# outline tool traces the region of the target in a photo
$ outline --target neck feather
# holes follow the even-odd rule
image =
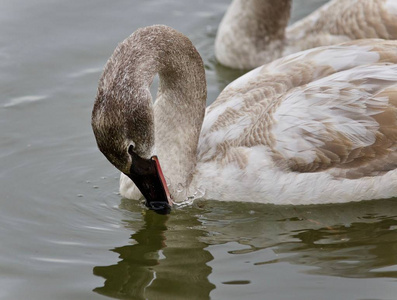
[[[158,72],[159,76],[159,88],[156,101],[154,105],[155,143],[154,154],[158,155],[163,170],[169,184],[169,189],[175,200],[182,200],[189,196],[188,194],[177,192],[182,185],[183,191],[187,193],[195,171],[197,160],[197,147],[202,124],[204,118],[206,102],[206,84],[204,66],[198,53],[189,40],[183,37],[183,47],[177,49],[171,50],[165,62]]]
[[[283,49],[283,41],[285,37],[285,28],[287,27],[290,16],[291,4],[291,0],[234,0],[228,9],[219,27],[215,44],[215,50],[217,58],[222,64],[232,67],[243,69],[249,69],[273,60],[279,57]]]

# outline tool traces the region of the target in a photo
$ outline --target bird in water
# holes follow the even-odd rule
[[[148,206],[155,209],[169,208],[172,203],[179,203],[201,191],[205,199],[299,205],[308,204],[336,203],[394,197],[397,193],[397,41],[374,39],[353,41],[336,45],[314,48],[287,56],[255,69],[229,84],[212,104],[206,109],[206,80],[202,59],[190,40],[178,31],[162,24],[139,29],[117,46],[104,68],[92,113],[92,126],[99,149],[114,166],[121,171],[120,194],[129,199],[145,198]],[[149,88],[156,74],[160,77],[157,98],[153,104]]]
[[[228,9],[218,28],[215,44],[215,52],[217,60],[222,64],[231,68],[244,69],[251,69],[272,61],[283,56],[311,48],[339,43],[357,39],[379,38],[384,39],[397,39],[397,0],[334,0],[330,1],[306,17],[288,27],[288,23],[290,18],[291,0],[234,0]]]

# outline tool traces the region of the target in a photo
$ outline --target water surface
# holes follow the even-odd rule
[[[2,0],[0,4],[0,227],[0,299],[219,299],[395,299],[397,294],[397,208],[394,200],[373,201],[351,204],[314,207],[283,207],[210,201],[199,201],[193,205],[175,210],[168,216],[160,216],[148,211],[139,203],[122,199],[118,194],[118,173],[97,150],[90,126],[90,116],[99,77],[103,66],[117,44],[139,27],[155,24],[167,24],[185,33],[197,47],[205,62],[209,93],[208,103],[212,102],[226,84],[241,74],[215,64],[213,46],[216,29],[230,1],[190,0],[111,1],[97,0],[66,1],[54,0]],[[298,19],[325,2],[321,0],[295,0],[293,18]]]

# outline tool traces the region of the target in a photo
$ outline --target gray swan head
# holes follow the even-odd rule
[[[154,209],[159,202],[171,204],[170,194],[156,154],[166,148],[168,143],[176,144],[172,139],[177,139],[178,143],[186,146],[174,155],[174,162],[165,161],[166,165],[184,166],[183,170],[174,170],[185,178],[184,172],[189,172],[189,164],[195,164],[195,154],[205,108],[206,90],[204,67],[200,56],[188,38],[172,28],[160,24],[139,29],[121,43],[117,47],[105,66],[102,76],[99,82],[97,94],[92,113],[92,126],[98,147],[108,160],[118,169],[132,180],[146,199],[146,204]],[[149,88],[156,73],[160,77],[159,91],[154,105]],[[188,136],[168,136],[178,126],[186,126]],[[190,134],[189,126],[193,126],[195,134]],[[188,105],[188,110],[183,110]]]

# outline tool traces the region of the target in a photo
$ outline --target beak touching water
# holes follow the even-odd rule
[[[172,202],[168,188],[158,160],[157,156],[153,156],[149,159],[145,159],[138,156],[135,152],[131,151],[130,154],[132,158],[132,164],[130,170],[130,174],[127,175],[135,184],[146,199],[145,205],[149,208],[161,214],[166,214],[170,213]]]

